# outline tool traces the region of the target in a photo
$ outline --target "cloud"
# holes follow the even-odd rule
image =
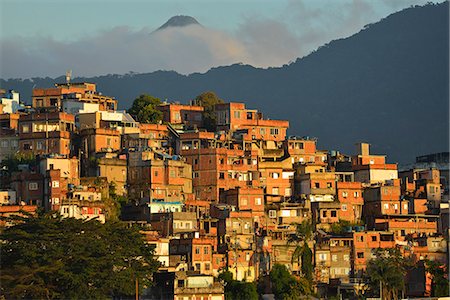
[[[235,32],[227,32],[196,25],[170,28],[153,32],[148,28],[136,30],[123,26],[97,32],[74,41],[64,42],[45,36],[30,38],[5,38],[0,40],[0,78],[26,78],[38,76],[60,76],[68,69],[73,69],[76,76],[92,76],[115,73],[122,74],[129,72],[150,72],[158,70],[174,70],[181,73],[204,72],[215,66],[228,65],[239,62],[246,63],[259,67],[280,66],[308,54],[331,40],[348,36],[357,32],[366,24],[375,22],[384,17],[390,12],[412,5],[426,3],[422,0],[401,0],[397,1],[379,0],[346,0],[338,1],[318,0],[314,1],[298,0],[291,0],[280,15],[266,16],[256,15],[244,17]]]

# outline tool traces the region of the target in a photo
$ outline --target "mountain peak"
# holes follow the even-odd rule
[[[190,16],[181,15],[177,15],[170,18],[168,21],[158,28],[158,30],[160,30],[171,27],[182,27],[190,25],[201,25],[196,19]]]

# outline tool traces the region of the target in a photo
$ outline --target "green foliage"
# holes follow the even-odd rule
[[[118,195],[116,191],[117,184],[114,182],[110,182],[108,186],[109,196],[108,198],[103,198],[103,202],[105,206],[105,214],[106,220],[112,220],[116,221],[119,220],[120,214],[121,214],[121,210],[124,205],[128,203],[128,199],[124,196]]]
[[[337,223],[332,223],[330,227],[330,232],[334,233],[335,234],[341,234],[345,233],[346,228],[356,226],[362,226],[363,224],[363,222],[352,222],[345,220],[339,219],[339,222]]]
[[[198,105],[204,107],[204,111],[202,116],[203,120],[204,127],[209,131],[216,131],[216,123],[215,104],[224,103],[224,101],[218,97],[215,93],[211,91],[207,91],[197,96],[194,100],[195,105]]]
[[[435,261],[431,261],[427,259],[425,262],[426,267],[426,271],[431,274],[432,278],[432,297],[444,297],[449,296],[449,284],[448,271],[446,265],[439,263]]]
[[[32,153],[28,152],[19,152],[8,158],[1,161],[0,167],[5,170],[9,172],[9,174],[12,174],[12,172],[18,171],[18,165],[23,164],[27,164],[31,166],[36,166],[37,164],[36,158]]]
[[[225,286],[225,299],[238,300],[258,300],[258,295],[255,283],[251,282],[244,282],[236,280],[233,280],[233,275],[230,271],[225,271],[219,274],[219,279],[224,282]]]
[[[143,94],[136,98],[133,102],[132,107],[128,111],[132,116],[136,118],[136,120],[142,123],[157,123],[162,120],[163,116],[162,112],[156,109],[156,106],[160,105],[161,103],[160,99],[147,94]]]
[[[1,293],[8,299],[22,298],[33,299],[91,299],[132,296],[135,292],[135,280],[138,279],[140,290],[150,285],[152,273],[156,271],[159,264],[153,258],[153,249],[145,243],[137,228],[128,228],[125,224],[118,222],[109,222],[102,224],[95,220],[85,221],[69,218],[62,219],[58,214],[41,214],[34,217],[23,218],[21,223],[6,229],[1,233],[0,238],[3,242],[0,251],[1,255],[0,269]]]
[[[311,293],[311,288],[310,284],[307,279],[302,278],[299,280],[290,274],[285,265],[275,264],[272,269],[270,273],[270,279],[272,283],[272,291],[275,296],[275,299],[289,300],[290,299],[298,299],[302,297],[302,295],[306,295]]]
[[[312,281],[313,268],[312,259],[313,255],[312,251],[309,246],[308,243],[304,243],[301,255],[301,262],[302,262],[301,266],[301,270],[304,277],[310,282]]]
[[[312,252],[308,245],[308,241],[311,240],[313,233],[313,228],[311,222],[308,220],[303,220],[301,224],[297,224],[295,234],[290,236],[288,240],[289,244],[293,243],[297,245],[292,257],[292,262],[296,260],[299,261],[301,260],[301,268],[303,276],[311,283],[312,279],[313,266],[312,263]]]
[[[367,265],[367,274],[369,278],[371,286],[373,290],[378,290],[381,282],[382,294],[382,299],[398,299],[401,291],[404,291],[404,278],[406,274],[406,270],[412,265],[410,261],[403,258],[398,248],[384,249],[379,248],[375,250],[375,258],[370,260]]]

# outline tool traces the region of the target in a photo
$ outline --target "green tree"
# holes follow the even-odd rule
[[[157,123],[162,120],[163,116],[162,112],[156,109],[156,106],[160,105],[161,103],[160,99],[147,94],[143,94],[136,98],[133,102],[132,107],[128,111],[132,116],[136,118],[136,120],[142,123]]]
[[[303,220],[302,223],[296,225],[296,232],[288,238],[288,244],[296,244],[296,247],[292,256],[292,262],[296,261],[301,262],[301,270],[304,277],[310,282],[312,281],[312,274],[313,270],[312,259],[312,252],[308,244],[312,237],[313,233],[313,228],[311,222],[308,220]]]
[[[197,96],[194,100],[194,104],[200,106],[204,107],[204,111],[202,116],[203,120],[204,127],[209,131],[215,131],[217,122],[216,118],[215,109],[215,105],[220,103],[224,103],[224,101],[218,97],[215,93],[211,91],[207,91]]]
[[[375,258],[370,260],[367,265],[367,274],[369,278],[371,286],[373,290],[381,290],[381,299],[398,299],[404,289],[404,280],[407,268],[411,266],[411,262],[408,260],[403,258],[398,248],[383,249],[379,248],[375,250]]]
[[[306,278],[297,279],[289,273],[289,272],[285,265],[275,264],[272,269],[270,273],[270,278],[272,285],[272,291],[275,296],[275,299],[286,300],[295,299],[300,299],[303,295],[311,294],[311,288],[310,284]]]
[[[432,278],[432,297],[442,297],[449,296],[449,284],[448,271],[446,265],[438,262],[426,259],[425,261],[426,271],[431,274]]]
[[[219,274],[219,279],[224,283],[225,287],[225,299],[238,300],[258,300],[258,295],[257,291],[256,284],[252,282],[244,282],[236,280],[233,280],[233,274],[229,271],[225,271]]]
[[[116,222],[109,222],[102,224],[95,220],[87,221],[78,220],[73,218],[62,218],[56,214],[40,214],[23,218],[19,224],[5,229],[0,236],[2,241],[0,269],[1,293],[8,299],[24,298],[31,299],[92,299],[131,296],[135,294],[135,283],[138,279],[140,291],[151,284],[151,276],[157,269],[159,263],[153,259],[153,249],[145,243],[138,229],[127,227],[124,223]]]

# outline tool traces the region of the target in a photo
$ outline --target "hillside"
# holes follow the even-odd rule
[[[245,101],[248,107],[260,109],[270,118],[289,119],[291,126],[289,134],[315,136],[319,138],[319,148],[339,150],[353,154],[353,144],[363,140],[371,143],[373,152],[388,154],[388,160],[404,163],[413,161],[415,156],[435,152],[448,151],[449,139],[449,71],[449,51],[448,3],[409,8],[391,15],[377,23],[367,26],[358,33],[348,38],[333,41],[294,63],[278,68],[261,69],[245,65],[236,65],[214,68],[203,74],[181,75],[175,72],[161,71],[146,74],[108,75],[91,78],[76,78],[77,81],[97,82],[99,91],[119,99],[121,108],[128,108],[135,97],[144,92],[172,101],[186,102],[205,90],[213,90],[222,98],[228,101]],[[35,78],[31,80],[0,80],[0,87],[19,90],[23,99],[30,99],[32,86],[49,87],[55,82],[64,81],[61,77],[56,79],[46,78]]]

